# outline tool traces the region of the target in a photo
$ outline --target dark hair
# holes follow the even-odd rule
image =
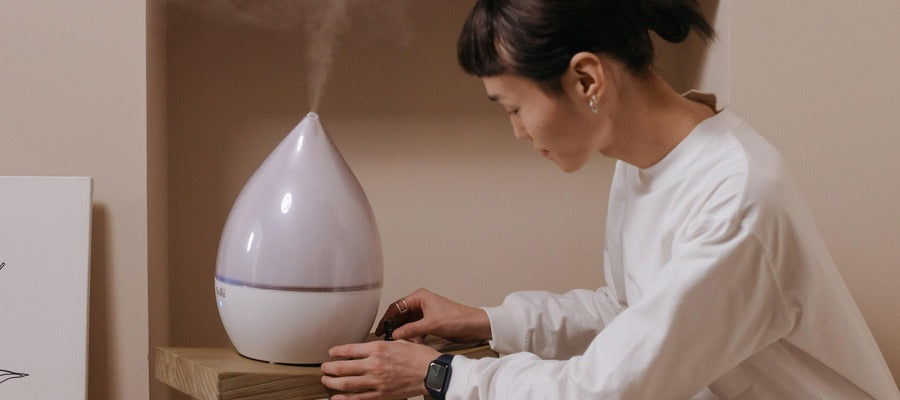
[[[685,40],[692,27],[705,39],[711,39],[716,33],[701,13],[695,0],[478,0],[465,22],[458,40],[457,56],[460,64],[467,73],[480,77],[493,76],[509,72],[526,77],[543,84],[553,92],[561,91],[559,79],[567,69],[572,56],[581,51],[606,54],[622,62],[636,75],[646,75],[652,66],[654,51],[648,30],[653,30],[665,40],[676,43]]]

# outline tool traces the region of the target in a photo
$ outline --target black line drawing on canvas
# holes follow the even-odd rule
[[[0,369],[0,384],[1,384],[9,380],[19,378],[23,378],[29,376],[29,375],[25,373],[21,373]],[[6,262],[0,262],[0,271],[6,266]]]
[[[30,375],[23,373],[19,373],[11,371],[0,369],[0,384],[1,384],[9,380],[19,378],[24,378]]]

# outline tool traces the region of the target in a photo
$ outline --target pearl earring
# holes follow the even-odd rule
[[[592,113],[598,113],[599,109],[598,108],[598,101],[596,93],[595,95],[590,96],[589,103],[589,107]]]

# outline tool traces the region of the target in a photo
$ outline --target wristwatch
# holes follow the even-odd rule
[[[436,400],[444,400],[452,372],[451,363],[453,356],[452,354],[442,354],[430,363],[424,381],[425,387],[428,392],[430,397]]]

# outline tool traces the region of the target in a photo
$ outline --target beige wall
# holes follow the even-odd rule
[[[146,399],[148,391],[147,343],[148,339],[147,284],[147,208],[145,26],[146,11],[143,1],[5,1],[0,12],[0,175],[85,175],[94,178],[90,312],[89,399]],[[52,362],[53,354],[42,355]]]
[[[866,2],[753,0],[734,2],[732,17],[732,57],[731,102],[734,109],[748,120],[782,151],[810,206],[831,252],[890,365],[896,380],[900,382],[900,271],[900,163],[896,154],[900,146],[900,78],[896,75],[900,69],[900,3],[895,0],[871,0]]]

